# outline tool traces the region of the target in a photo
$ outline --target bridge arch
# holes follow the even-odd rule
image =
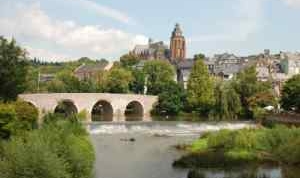
[[[99,100],[95,105],[94,103],[91,113],[91,117],[92,121],[113,121],[114,110],[111,103],[105,100]]]
[[[24,102],[37,109],[39,109],[39,107],[35,102],[30,100],[25,100],[21,99],[18,101]]]
[[[67,99],[63,99],[59,101],[55,107],[54,112],[55,113],[59,114],[63,114],[66,117],[73,115],[78,113],[78,111],[77,107],[73,101],[74,100]]]
[[[141,121],[143,120],[144,112],[144,107],[142,103],[138,101],[134,100],[136,101],[132,101],[127,104],[125,111],[125,121]]]

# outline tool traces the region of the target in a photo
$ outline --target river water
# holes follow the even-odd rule
[[[247,127],[254,127],[254,125],[248,122],[225,123],[198,123],[176,122],[151,122],[147,123],[139,122],[133,123],[95,123],[88,125],[88,127],[96,153],[95,174],[95,178],[186,178],[189,170],[181,169],[176,169],[172,167],[173,161],[184,154],[173,147],[177,144],[190,143],[198,137],[204,132],[211,131],[216,131],[222,129],[239,129]],[[222,170],[214,170],[206,169],[200,171],[205,174],[207,178],[224,178],[229,175],[238,177],[242,170],[226,172]],[[280,168],[261,168],[257,171],[263,175],[267,175],[267,178],[289,178],[283,177]]]

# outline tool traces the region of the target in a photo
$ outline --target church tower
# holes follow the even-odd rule
[[[178,62],[185,59],[186,57],[186,45],[184,36],[179,24],[177,23],[175,26],[175,28],[172,33],[171,37],[170,48],[170,57],[172,62]]]

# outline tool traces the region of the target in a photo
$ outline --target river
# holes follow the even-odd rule
[[[172,167],[173,161],[183,155],[183,153],[175,149],[173,145],[192,142],[204,132],[210,131],[214,131],[222,129],[239,129],[247,127],[253,127],[254,125],[248,122],[224,123],[199,123],[177,122],[149,122],[147,123],[139,122],[129,123],[95,123],[88,125],[88,127],[96,153],[95,174],[95,178],[186,178],[189,170],[181,169],[176,169]],[[205,174],[206,178],[212,178],[239,177],[239,174],[246,170],[233,170],[229,171],[205,169],[200,171]],[[289,177],[284,177],[280,168],[275,167],[260,167],[257,171],[258,175],[266,176],[266,178],[291,178]]]

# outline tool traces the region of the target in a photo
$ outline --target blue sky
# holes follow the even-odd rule
[[[0,34],[8,38],[14,37],[20,44],[26,48],[31,57],[37,57],[43,60],[56,61],[75,59],[84,56],[100,59],[118,60],[119,56],[127,52],[137,44],[146,43],[149,37],[168,43],[172,29],[177,22],[181,24],[187,41],[188,58],[200,52],[210,56],[216,53],[230,52],[239,55],[246,55],[260,53],[266,48],[270,49],[274,53],[281,51],[300,51],[300,0],[179,0],[58,0],[0,0]]]

